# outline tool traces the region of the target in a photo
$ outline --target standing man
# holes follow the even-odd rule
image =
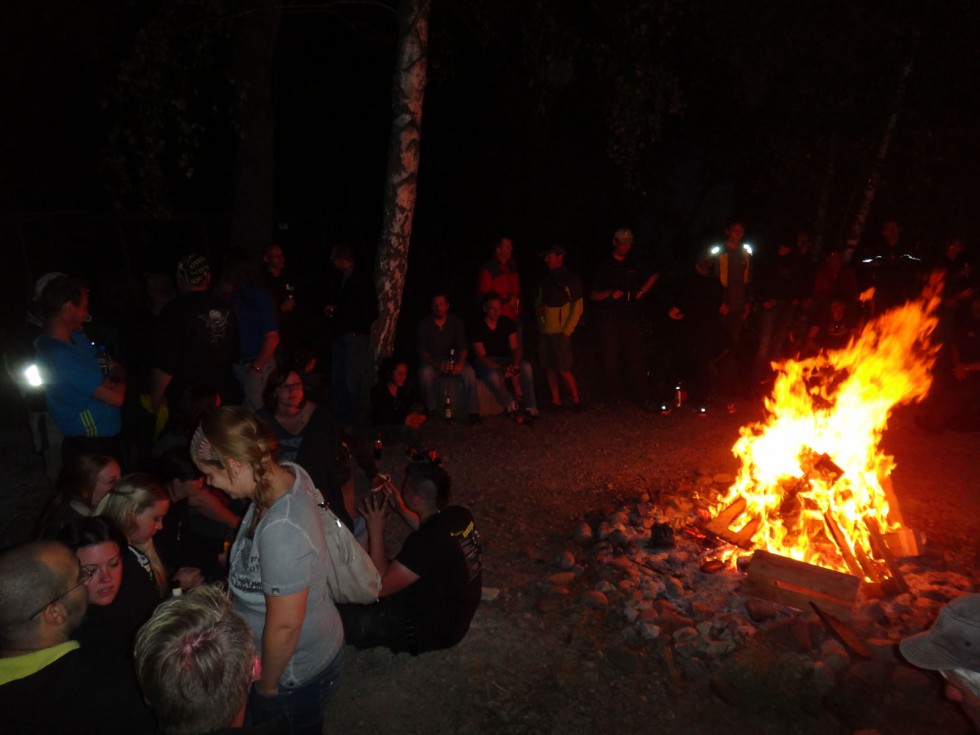
[[[288,344],[299,336],[299,319],[300,313],[297,309],[297,294],[296,283],[292,273],[286,267],[286,261],[282,247],[275,243],[269,243],[263,248],[262,255],[264,266],[263,276],[265,285],[273,296],[279,311],[280,330],[283,342]]]
[[[914,297],[919,286],[919,272],[923,264],[922,260],[918,255],[900,241],[902,230],[898,221],[893,218],[883,221],[879,243],[865,250],[861,257],[859,265],[864,278],[863,289],[872,285],[875,289],[873,303],[875,314],[879,314],[886,310],[902,304]]]
[[[45,286],[37,303],[44,322],[43,332],[35,342],[37,364],[45,387],[48,409],[55,423],[64,435],[62,450],[63,459],[82,453],[94,453],[120,457],[118,438],[121,427],[120,407],[124,404],[126,386],[125,377],[121,367],[104,352],[100,353],[81,330],[88,317],[88,292],[79,282],[66,276],[58,276]]]
[[[278,310],[271,295],[261,284],[261,276],[256,253],[240,248],[235,248],[227,254],[225,262],[224,286],[229,292],[228,299],[236,318],[239,337],[239,357],[233,369],[244,393],[243,406],[253,412],[263,406],[263,393],[269,376],[276,366],[275,354],[280,341]]]
[[[186,388],[208,386],[221,395],[225,403],[231,398],[232,365],[236,335],[231,307],[210,293],[211,275],[208,260],[201,254],[189,254],[178,260],[176,278],[179,295],[162,310],[152,345],[151,402],[154,410],[158,410],[166,397],[168,404],[175,407]]]
[[[646,405],[650,397],[646,376],[642,329],[640,321],[640,300],[650,291],[660,275],[643,265],[631,254],[634,238],[632,231],[622,227],[613,233],[611,256],[598,265],[590,294],[598,330],[598,344],[601,355],[603,384],[608,398],[614,402],[628,397],[641,405]]]
[[[714,260],[714,274],[722,285],[723,296],[720,312],[731,341],[731,352],[720,361],[719,372],[721,392],[727,396],[729,410],[734,410],[734,404],[731,399],[745,392],[744,379],[740,379],[738,373],[739,345],[745,325],[751,311],[751,285],[752,272],[751,265],[752,247],[743,241],[745,230],[744,226],[739,220],[732,220],[725,230],[726,239],[724,245],[712,247],[710,253]]]
[[[366,416],[367,396],[365,389],[371,327],[378,316],[378,296],[369,270],[356,268],[352,249],[344,244],[332,247],[330,259],[334,269],[327,282],[327,298],[323,313],[328,317],[331,336],[331,397],[334,414],[341,425],[356,426]]]
[[[486,383],[509,417],[519,420],[517,401],[506,388],[506,378],[519,377],[526,416],[524,423],[529,424],[538,414],[534,389],[534,378],[532,366],[523,357],[514,321],[502,315],[502,303],[499,297],[492,292],[484,298],[484,318],[473,331],[471,342],[476,359],[475,363],[478,377]]]
[[[565,248],[555,245],[541,253],[549,273],[541,280],[536,301],[539,324],[539,357],[545,370],[553,407],[558,409],[562,406],[559,382],[560,375],[570,395],[573,408],[577,411],[585,410],[580,400],[576,378],[572,371],[573,361],[572,336],[582,316],[584,305],[582,280],[564,267]]]
[[[501,236],[494,241],[493,256],[480,268],[477,290],[480,297],[484,298],[491,293],[496,293],[500,298],[503,316],[514,321],[520,333],[520,281],[513,255],[513,245],[511,237]]]
[[[419,376],[423,399],[427,412],[431,415],[437,410],[436,383],[439,378],[453,379],[457,389],[453,391],[458,395],[461,388],[471,424],[481,423],[475,371],[467,362],[468,351],[466,334],[462,319],[449,312],[449,303],[445,294],[436,294],[431,301],[431,314],[420,321],[417,330],[417,349],[420,362]]]

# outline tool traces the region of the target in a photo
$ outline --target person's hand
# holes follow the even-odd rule
[[[684,315],[680,308],[676,307],[672,307],[668,312],[669,318],[673,320],[680,320],[684,318]]]
[[[775,300],[770,299],[765,301],[764,301],[762,305],[765,310],[771,310],[776,304]]]
[[[462,362],[458,362],[452,366],[450,371],[452,375],[459,376],[463,371],[464,366]]]
[[[611,292],[610,297],[614,300],[618,300],[622,299],[625,294],[624,290],[616,289]]]
[[[204,578],[199,568],[193,567],[182,567],[173,575],[172,580],[179,582],[182,590],[188,590],[203,584]]]
[[[381,492],[372,493],[363,499],[360,507],[361,515],[364,517],[369,529],[379,527],[383,528],[388,510],[388,497],[389,491],[386,482],[386,485]]]
[[[725,316],[729,314],[730,310],[730,308],[727,303],[724,303],[720,306],[719,311],[722,316]]]

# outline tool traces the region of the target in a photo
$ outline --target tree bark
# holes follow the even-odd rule
[[[906,92],[908,80],[913,66],[912,59],[904,67],[900,76],[893,106],[869,176],[864,187],[863,196],[845,244],[844,259],[850,260],[861,239],[868,216],[880,181],[881,175]]]
[[[379,299],[379,317],[373,326],[371,343],[376,362],[392,354],[395,342],[395,332],[401,307],[417,190],[417,178],[420,155],[421,129],[424,92],[427,81],[427,55],[430,0],[401,0],[398,11],[398,49],[392,87],[392,127],[389,145],[388,166],[384,197],[384,213],[375,266],[375,281]]]
[[[233,80],[240,99],[232,123],[238,137],[231,240],[232,246],[255,250],[272,239],[275,225],[275,170],[274,155],[275,135],[272,82],[273,65],[282,7],[274,0],[257,0],[246,4],[251,12],[245,12],[237,19],[232,66]]]

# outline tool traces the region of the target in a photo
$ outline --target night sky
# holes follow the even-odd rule
[[[885,216],[901,219],[907,239],[928,250],[955,232],[975,244],[980,147],[978,119],[980,8],[967,0],[942,2],[610,1],[606,3],[488,0],[463,3],[432,1],[430,74],[424,109],[422,158],[404,323],[413,324],[431,290],[451,273],[450,292],[465,300],[494,234],[511,233],[527,285],[542,271],[535,253],[552,242],[568,247],[571,267],[587,274],[617,226],[633,226],[640,250],[670,270],[718,238],[728,216],[739,216],[762,253],[801,228],[839,245],[847,233],[895,101],[903,67],[912,67],[865,236],[874,236]],[[16,316],[34,278],[49,269],[72,270],[97,280],[109,273],[171,270],[175,255],[195,248],[218,256],[227,245],[236,143],[227,113],[235,92],[227,73],[229,18],[199,47],[204,21],[192,2],[171,16],[178,25],[156,83],[174,81],[175,97],[187,100],[184,117],[204,126],[195,139],[191,178],[180,165],[175,120],[164,120],[159,158],[172,219],[155,221],[138,195],[114,196],[118,183],[104,165],[113,152],[109,133],[127,119],[120,70],[139,50],[140,31],[174,4],[112,0],[41,0],[3,4],[3,110],[0,173],[5,323]],[[395,13],[379,4],[283,13],[274,66],[277,234],[292,265],[314,273],[332,243],[349,242],[370,263],[379,233],[390,115],[390,87],[396,37]],[[656,117],[656,140],[647,132],[626,166],[610,157],[612,110],[635,104],[641,124]],[[173,68],[202,69],[175,81]],[[130,165],[142,137],[123,151]],[[826,216],[818,222],[821,197],[826,196]]]

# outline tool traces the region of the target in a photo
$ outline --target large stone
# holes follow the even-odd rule
[[[775,619],[778,614],[778,610],[776,606],[773,602],[756,598],[749,598],[745,600],[745,606],[746,612],[750,619],[756,622],[764,622]]]
[[[593,531],[590,525],[586,523],[581,523],[576,528],[574,532],[574,537],[577,542],[589,542],[593,540],[594,536]]]
[[[575,578],[575,573],[568,571],[570,572],[561,572],[550,575],[546,578],[548,583],[556,587],[563,587],[572,583]]]
[[[607,596],[601,592],[595,590],[585,591],[582,597],[584,604],[589,607],[596,609],[604,609],[608,608],[609,602]]]
[[[683,585],[680,580],[675,577],[668,577],[663,580],[665,588],[664,593],[669,599],[676,600],[684,598],[685,594],[685,590]]]
[[[568,571],[572,570],[575,565],[575,557],[571,552],[566,550],[559,557],[558,561],[559,567],[563,570]]]

